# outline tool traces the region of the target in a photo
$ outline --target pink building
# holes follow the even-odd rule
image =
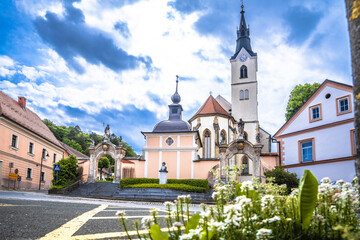
[[[177,91],[178,85],[178,81],[177,79],[176,91],[171,98],[172,102],[169,106],[169,116],[168,120],[160,121],[154,128],[152,132],[142,132],[146,140],[145,145],[143,149],[145,161],[138,160],[132,160],[135,164],[135,169],[136,177],[155,178],[159,178],[159,170],[163,162],[165,162],[168,170],[168,179],[186,179],[197,178],[194,160],[197,159],[197,153],[198,145],[201,145],[201,140],[198,131],[192,131],[189,124],[185,121],[182,120],[182,107],[180,104],[181,98]]]
[[[83,166],[83,181],[87,180],[89,168],[89,157],[63,143],[57,140],[51,131],[36,114],[26,107],[26,98],[19,96],[18,103],[0,90],[0,186],[13,188],[26,189],[49,189],[53,178],[53,164],[57,162],[62,158],[66,158],[72,155],[77,157],[79,166]],[[11,173],[15,173],[17,169],[17,174],[21,177],[21,181],[15,180],[11,180],[9,185],[10,164],[12,166]]]
[[[26,98],[22,97],[18,97],[18,102],[14,100],[0,90],[0,186],[7,187],[9,182],[10,165],[12,164],[11,173],[15,173],[16,169],[21,179],[21,181],[10,180],[10,187],[14,187],[16,181],[16,188],[27,189],[48,189],[51,185],[53,166],[54,163],[64,157],[64,149],[49,129],[36,114],[26,107]]]

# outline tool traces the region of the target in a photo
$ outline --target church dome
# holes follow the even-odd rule
[[[182,120],[164,120],[155,125],[153,132],[183,132],[190,131],[190,125],[186,122]]]
[[[172,95],[171,99],[174,104],[178,104],[181,100],[181,98],[177,91]]]

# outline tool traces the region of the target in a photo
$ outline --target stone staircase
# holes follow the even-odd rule
[[[192,203],[207,203],[212,202],[211,196],[211,192],[205,193],[193,193],[182,191],[172,190],[168,189],[148,188],[129,188],[121,189],[118,183],[100,182],[94,183],[84,183],[78,188],[74,190],[66,195],[75,196],[90,197],[103,198],[123,200],[138,201],[154,201],[158,202],[171,201],[175,200],[180,195],[190,195],[192,199]]]

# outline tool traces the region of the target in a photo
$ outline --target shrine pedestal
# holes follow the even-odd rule
[[[159,174],[159,184],[166,184],[167,182],[167,170],[166,172],[164,171],[160,171]]]

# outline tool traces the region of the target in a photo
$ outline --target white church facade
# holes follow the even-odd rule
[[[205,179],[209,177],[209,170],[218,168],[223,169],[225,165],[230,167],[239,166],[243,168],[239,175],[238,180],[249,180],[255,177],[259,177],[264,171],[272,169],[278,162],[278,157],[276,153],[271,153],[271,135],[261,128],[258,118],[257,54],[252,51],[250,40],[250,32],[246,24],[244,12],[242,5],[240,25],[237,31],[236,49],[234,55],[230,58],[231,72],[231,98],[230,102],[220,95],[214,98],[211,94],[188,122],[183,121],[181,116],[182,108],[180,104],[180,98],[177,85],[175,94],[171,98],[172,102],[169,106],[169,119],[158,123],[151,132],[143,132],[145,143],[143,150],[144,162],[135,161],[137,176],[157,178],[159,174],[158,170],[165,161],[171,178],[186,178]],[[221,149],[225,149],[238,141],[240,137],[247,148],[253,148],[256,144],[258,152],[257,157],[249,152],[240,150],[224,163],[221,163]],[[255,157],[257,160],[256,167],[259,171],[257,176],[253,173]],[[243,123],[243,137],[239,132],[238,126],[239,122]]]

